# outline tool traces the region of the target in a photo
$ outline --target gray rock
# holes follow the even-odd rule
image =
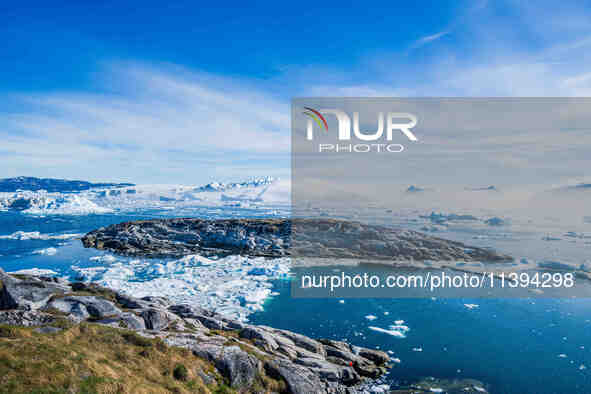
[[[293,361],[300,365],[315,369],[317,374],[326,380],[333,381],[339,381],[341,376],[340,368],[334,364],[324,360],[320,360],[316,358],[299,358]]]
[[[120,317],[122,323],[128,328],[132,330],[138,331],[142,331],[146,329],[146,327],[144,319],[139,317],[135,314],[130,312],[123,312]]]
[[[130,329],[136,331],[142,331],[146,329],[144,320],[133,313],[129,312],[124,312],[119,316],[96,321],[99,324],[108,325],[113,327],[124,328]]]
[[[342,349],[327,345],[325,348],[327,356],[343,360],[346,365],[351,362],[355,363],[356,362],[362,362],[361,357],[349,351],[343,350]]]
[[[225,330],[228,328],[227,327],[223,321],[210,317],[204,316],[195,316],[195,319],[199,321],[206,327],[209,329],[220,330]]]
[[[268,375],[277,379],[283,379],[287,384],[289,392],[295,394],[299,394],[322,393],[327,391],[323,390],[324,385],[319,376],[306,367],[297,365],[295,363],[281,359],[265,362],[265,369]]]
[[[183,318],[192,318],[194,319],[201,316],[210,317],[219,317],[214,313],[198,306],[187,304],[176,304],[178,305],[173,305],[168,308],[169,311]]]
[[[0,324],[6,325],[26,327],[37,326],[48,324],[54,321],[55,319],[52,315],[39,311],[10,310],[4,310],[0,312]]]
[[[232,387],[237,388],[246,388],[251,385],[259,372],[261,367],[258,359],[244,351],[237,346],[227,346],[211,344],[202,344],[198,345],[192,344],[193,352],[197,355],[213,363],[218,371],[229,380]],[[178,335],[176,341],[178,344],[180,340]]]
[[[122,312],[114,303],[98,296],[83,296],[73,295],[52,300],[48,306],[59,310],[66,313],[70,313],[78,317],[87,318],[88,315],[95,319],[104,319],[108,317],[113,317],[120,316]]]
[[[149,307],[148,302],[126,295],[118,293],[117,292],[116,299],[117,303],[121,305],[123,308],[132,309],[140,309]]]
[[[145,323],[145,327],[150,330],[154,330],[158,331],[164,329],[169,325],[172,320],[169,315],[165,310],[152,308],[141,311],[140,315],[143,319]]]
[[[58,327],[44,326],[42,327],[38,327],[33,330],[36,332],[42,334],[53,334],[62,331],[63,329]]]
[[[48,303],[45,309],[50,310],[56,310],[63,313],[68,314],[74,321],[79,322],[85,320],[90,317],[90,315],[85,305],[79,302],[75,301],[70,301],[63,298],[54,299]]]
[[[319,342],[303,335],[284,330],[276,330],[279,334],[291,340],[295,345],[311,352],[322,356],[326,356],[326,352],[323,345]]]
[[[249,326],[242,329],[239,334],[239,337],[253,340],[257,346],[267,351],[272,352],[280,347],[271,334],[259,328],[253,326]]]
[[[389,362],[390,358],[388,354],[382,351],[370,349],[359,347],[352,347],[355,353],[364,358],[373,362],[378,365],[382,365]]]
[[[250,386],[260,371],[260,364],[257,358],[245,352],[237,346],[229,346],[227,347],[223,347],[221,353],[215,363],[215,365],[222,375],[228,378],[232,387],[237,388],[245,388]]]
[[[65,286],[61,284],[44,281],[36,277],[28,276],[23,279],[18,279],[0,270],[0,310],[15,309],[32,310],[36,310],[44,306],[53,295],[65,293]]]
[[[335,348],[339,349],[343,351],[350,352],[351,348],[349,344],[345,342],[328,339],[319,339],[318,341],[323,344]]]
[[[142,297],[141,300],[147,302],[150,307],[156,307],[167,308],[171,305],[170,304],[169,300],[164,297],[152,296],[145,296],[147,297]]]

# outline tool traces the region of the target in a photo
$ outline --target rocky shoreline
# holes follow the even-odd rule
[[[99,342],[98,332],[89,327],[104,327],[119,333],[122,337],[143,349],[139,356],[151,358],[148,340],[155,340],[158,350],[167,354],[166,348],[186,350],[200,363],[191,365],[199,371],[189,387],[194,387],[197,379],[203,389],[188,392],[329,394],[442,392],[451,393],[488,393],[482,383],[471,379],[450,380],[426,378],[399,389],[390,390],[388,385],[375,384],[392,366],[389,355],[382,351],[355,346],[345,342],[328,339],[313,339],[291,331],[243,323],[196,306],[185,304],[173,304],[163,297],[146,297],[137,299],[91,283],[71,282],[52,277],[4,273],[0,268],[0,347],[8,343],[34,339],[36,335],[66,335],[67,344],[77,335],[97,335],[86,340]],[[11,327],[25,327],[36,334],[27,333],[19,339],[10,339]],[[6,365],[13,365],[19,354],[13,354]],[[114,342],[114,333],[107,333],[107,343]],[[40,356],[32,343],[35,360],[39,360]],[[165,388],[163,392],[179,392]],[[0,375],[0,386],[4,383]],[[118,392],[129,392],[121,388]]]
[[[289,393],[361,393],[356,387],[387,372],[391,360],[385,352],[354,346],[344,342],[327,339],[316,340],[290,331],[242,323],[201,308],[186,304],[173,305],[167,299],[159,297],[148,297],[136,299],[96,285],[79,282],[69,283],[54,278],[6,274],[0,268],[0,325],[32,327],[39,333],[51,334],[63,329],[64,322],[71,324],[92,323],[133,331],[148,338],[160,338],[166,345],[188,349],[196,356],[211,364],[217,373],[230,387],[245,392],[257,392],[249,390],[260,376],[282,382]],[[215,375],[204,373],[203,380],[215,381]]]
[[[187,218],[132,221],[112,225],[95,230],[82,237],[84,247],[109,251],[128,256],[159,257],[178,257],[191,254],[212,255],[237,254],[252,256],[281,257],[286,256],[297,257],[384,260],[404,262],[423,261],[468,261],[499,262],[512,261],[511,257],[489,249],[467,246],[462,243],[434,237],[414,231],[333,219],[237,219],[215,220]]]

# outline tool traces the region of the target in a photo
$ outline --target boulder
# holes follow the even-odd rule
[[[44,306],[53,295],[64,293],[66,288],[63,284],[48,282],[32,276],[21,279],[16,278],[0,270],[0,310],[16,309],[31,310],[37,310]]]
[[[154,330],[158,331],[164,329],[169,325],[172,320],[169,315],[165,310],[153,308],[149,308],[142,311],[140,315],[143,319],[145,323],[145,327],[149,330]]]
[[[95,319],[104,319],[110,317],[116,317],[121,315],[122,311],[116,307],[114,303],[98,296],[83,296],[73,295],[54,299],[47,305],[49,306],[66,313],[70,313],[78,317],[88,318],[89,316]]]
[[[315,353],[321,356],[327,356],[323,345],[319,342],[303,335],[284,330],[276,330],[279,334],[291,340],[295,345],[304,349],[310,352]]]
[[[173,313],[183,318],[195,318],[198,316],[214,317],[215,313],[209,311],[203,308],[196,306],[188,304],[177,304],[169,307],[168,310]]]
[[[90,317],[90,315],[85,305],[79,302],[67,300],[64,298],[56,298],[49,302],[46,306],[45,310],[56,310],[63,313],[67,314],[71,319],[77,322],[83,321]]]
[[[124,308],[131,309],[139,309],[146,308],[148,307],[148,303],[139,299],[126,295],[118,293],[116,295],[116,302]]]
[[[206,328],[216,330],[226,330],[227,326],[220,320],[211,317],[203,316],[195,316],[195,319],[201,322]]]
[[[278,344],[274,339],[273,335],[259,328],[253,326],[249,326],[244,328],[240,331],[239,336],[242,338],[253,340],[256,345],[266,351],[273,352],[279,348]]]
[[[364,358],[373,362],[378,365],[382,365],[390,361],[388,354],[382,351],[370,349],[359,347],[351,347],[355,353]]]
[[[251,385],[260,371],[260,363],[257,358],[247,353],[237,346],[227,346],[212,344],[192,344],[193,352],[197,355],[213,363],[216,368],[224,377],[228,379],[232,387],[237,388],[246,388]],[[177,342],[182,339],[177,337]]]
[[[245,352],[237,346],[229,346],[223,347],[215,363],[215,365],[222,375],[229,379],[230,385],[234,388],[245,388],[250,386],[260,371],[260,363],[257,358]]]
[[[299,394],[322,393],[326,391],[323,389],[324,385],[319,376],[306,367],[298,365],[290,361],[281,359],[265,362],[265,369],[268,375],[276,379],[283,379],[287,384],[289,392],[293,394]]]
[[[133,313],[129,312],[123,312],[121,316],[109,318],[97,321],[96,323],[107,325],[114,327],[130,329],[136,331],[142,331],[146,329],[146,326],[144,320]]]

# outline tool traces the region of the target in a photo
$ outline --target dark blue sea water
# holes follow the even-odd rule
[[[433,376],[441,378],[473,378],[485,382],[492,393],[591,393],[591,299],[585,299],[383,299],[312,299],[292,298],[289,280],[281,280],[274,283],[278,295],[267,302],[263,311],[250,315],[250,322],[284,328],[312,336],[347,340],[358,345],[392,351],[401,362],[395,365],[387,379],[394,384],[403,383],[424,376]],[[8,271],[32,268],[52,269],[62,275],[72,275],[71,266],[97,265],[88,258],[97,255],[97,251],[84,249],[78,239],[61,240],[57,239],[39,240],[0,239],[0,267]],[[36,217],[13,213],[0,212],[0,236],[13,234],[18,231],[46,234],[83,233],[113,223],[142,218],[168,216],[155,212],[144,212],[132,215],[111,214],[78,216],[58,216]],[[404,339],[370,330],[369,325],[386,329],[397,320],[402,320],[410,328]],[[38,255],[33,251],[54,247],[59,251],[54,255]],[[471,310],[464,304],[479,304]],[[376,320],[367,320],[368,315],[376,315]]]
[[[393,368],[388,378],[394,384],[407,382],[413,378],[428,376],[443,378],[474,378],[486,383],[492,393],[591,393],[591,377],[587,368],[591,365],[591,299],[585,299],[378,299],[345,299],[343,304],[337,299],[313,299],[291,298],[290,293],[291,286],[285,281],[278,281],[275,286],[280,294],[265,305],[265,310],[251,316],[251,322],[288,329],[319,338],[345,339],[356,345],[390,350],[402,361]],[[386,328],[401,319],[410,329],[403,339],[370,330],[369,326]],[[478,304],[478,308],[468,309],[464,304]],[[364,317],[372,314],[378,318],[371,321]]]

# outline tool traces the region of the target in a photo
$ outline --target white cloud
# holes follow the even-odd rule
[[[190,181],[199,182],[218,177],[238,178],[257,175],[268,170],[277,173],[279,169],[277,163],[264,165],[264,161],[276,161],[283,156],[283,169],[288,166],[289,142],[289,104],[243,82],[169,68],[156,69],[132,64],[113,64],[104,76],[103,82],[116,81],[116,85],[100,87],[110,94],[70,92],[31,95],[19,97],[28,109],[3,118],[3,125],[8,135],[4,137],[3,150],[8,153],[0,159],[5,169],[12,169],[13,174],[38,174],[47,176],[110,179],[128,179],[151,181]],[[96,168],[105,168],[101,175]],[[253,160],[248,166],[246,160]]]

